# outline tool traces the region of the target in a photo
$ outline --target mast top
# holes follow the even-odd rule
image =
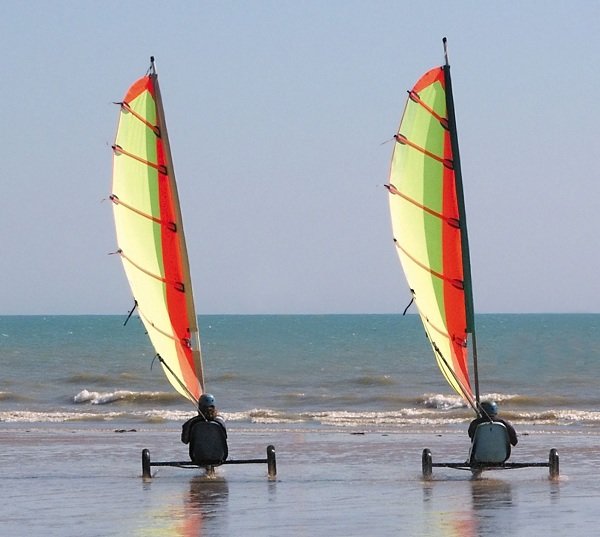
[[[154,75],[156,75],[155,58],[156,57],[152,56],[151,55],[150,60],[151,63],[147,74]]]
[[[444,51],[445,65],[448,66],[449,64],[448,59],[447,42],[447,38],[445,37],[443,37],[443,45]]]

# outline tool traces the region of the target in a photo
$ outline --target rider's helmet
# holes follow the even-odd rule
[[[199,410],[205,410],[211,407],[215,407],[215,399],[213,395],[206,393],[199,398],[198,405]]]
[[[481,403],[481,407],[482,411],[490,417],[496,416],[498,412],[498,407],[495,401],[486,401]]]

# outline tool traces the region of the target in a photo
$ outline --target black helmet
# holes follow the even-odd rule
[[[486,401],[481,403],[481,407],[482,411],[490,417],[496,416],[498,412],[498,407],[495,401]]]
[[[212,406],[213,408],[215,405],[215,399],[213,395],[207,393],[202,395],[201,396],[198,402],[198,408],[201,410],[206,409]]]

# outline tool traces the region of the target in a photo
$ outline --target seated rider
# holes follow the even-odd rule
[[[181,441],[186,444],[189,444],[190,440],[190,435],[193,427],[197,422],[204,421],[214,422],[218,424],[222,427],[226,439],[227,436],[226,428],[223,418],[217,415],[217,410],[215,404],[215,399],[213,395],[209,394],[203,394],[198,401],[198,415],[193,417],[185,422],[182,427]]]
[[[516,431],[510,423],[497,417],[498,411],[498,406],[494,401],[488,402],[486,401],[481,403],[481,413],[478,418],[474,419],[469,425],[468,434],[471,439],[473,438],[477,426],[482,423],[495,422],[500,422],[506,427],[511,445],[515,447],[518,441]]]

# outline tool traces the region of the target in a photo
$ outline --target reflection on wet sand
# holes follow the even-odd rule
[[[227,516],[221,516],[226,510],[228,500],[229,488],[226,480],[219,478],[209,478],[205,476],[196,476],[190,480],[190,488],[184,503],[184,520],[177,533],[182,537],[197,537],[210,534],[210,527],[213,522],[218,524],[221,532],[227,521]]]
[[[474,511],[485,509],[498,509],[512,506],[512,486],[510,482],[497,479],[472,479],[471,484],[472,506]]]
[[[511,528],[512,522],[509,509],[513,506],[512,487],[511,482],[498,479],[471,479],[472,516],[474,533],[477,537],[512,534]]]
[[[483,477],[479,477],[468,480],[446,480],[442,482],[429,481],[424,483],[423,492],[423,501],[428,506],[429,514],[427,518],[430,535],[442,535],[446,537],[484,537],[511,534],[512,521],[510,515],[510,510],[513,506],[513,496],[511,482],[503,480]],[[465,487],[470,489],[471,502],[457,503],[458,499],[464,497]]]

